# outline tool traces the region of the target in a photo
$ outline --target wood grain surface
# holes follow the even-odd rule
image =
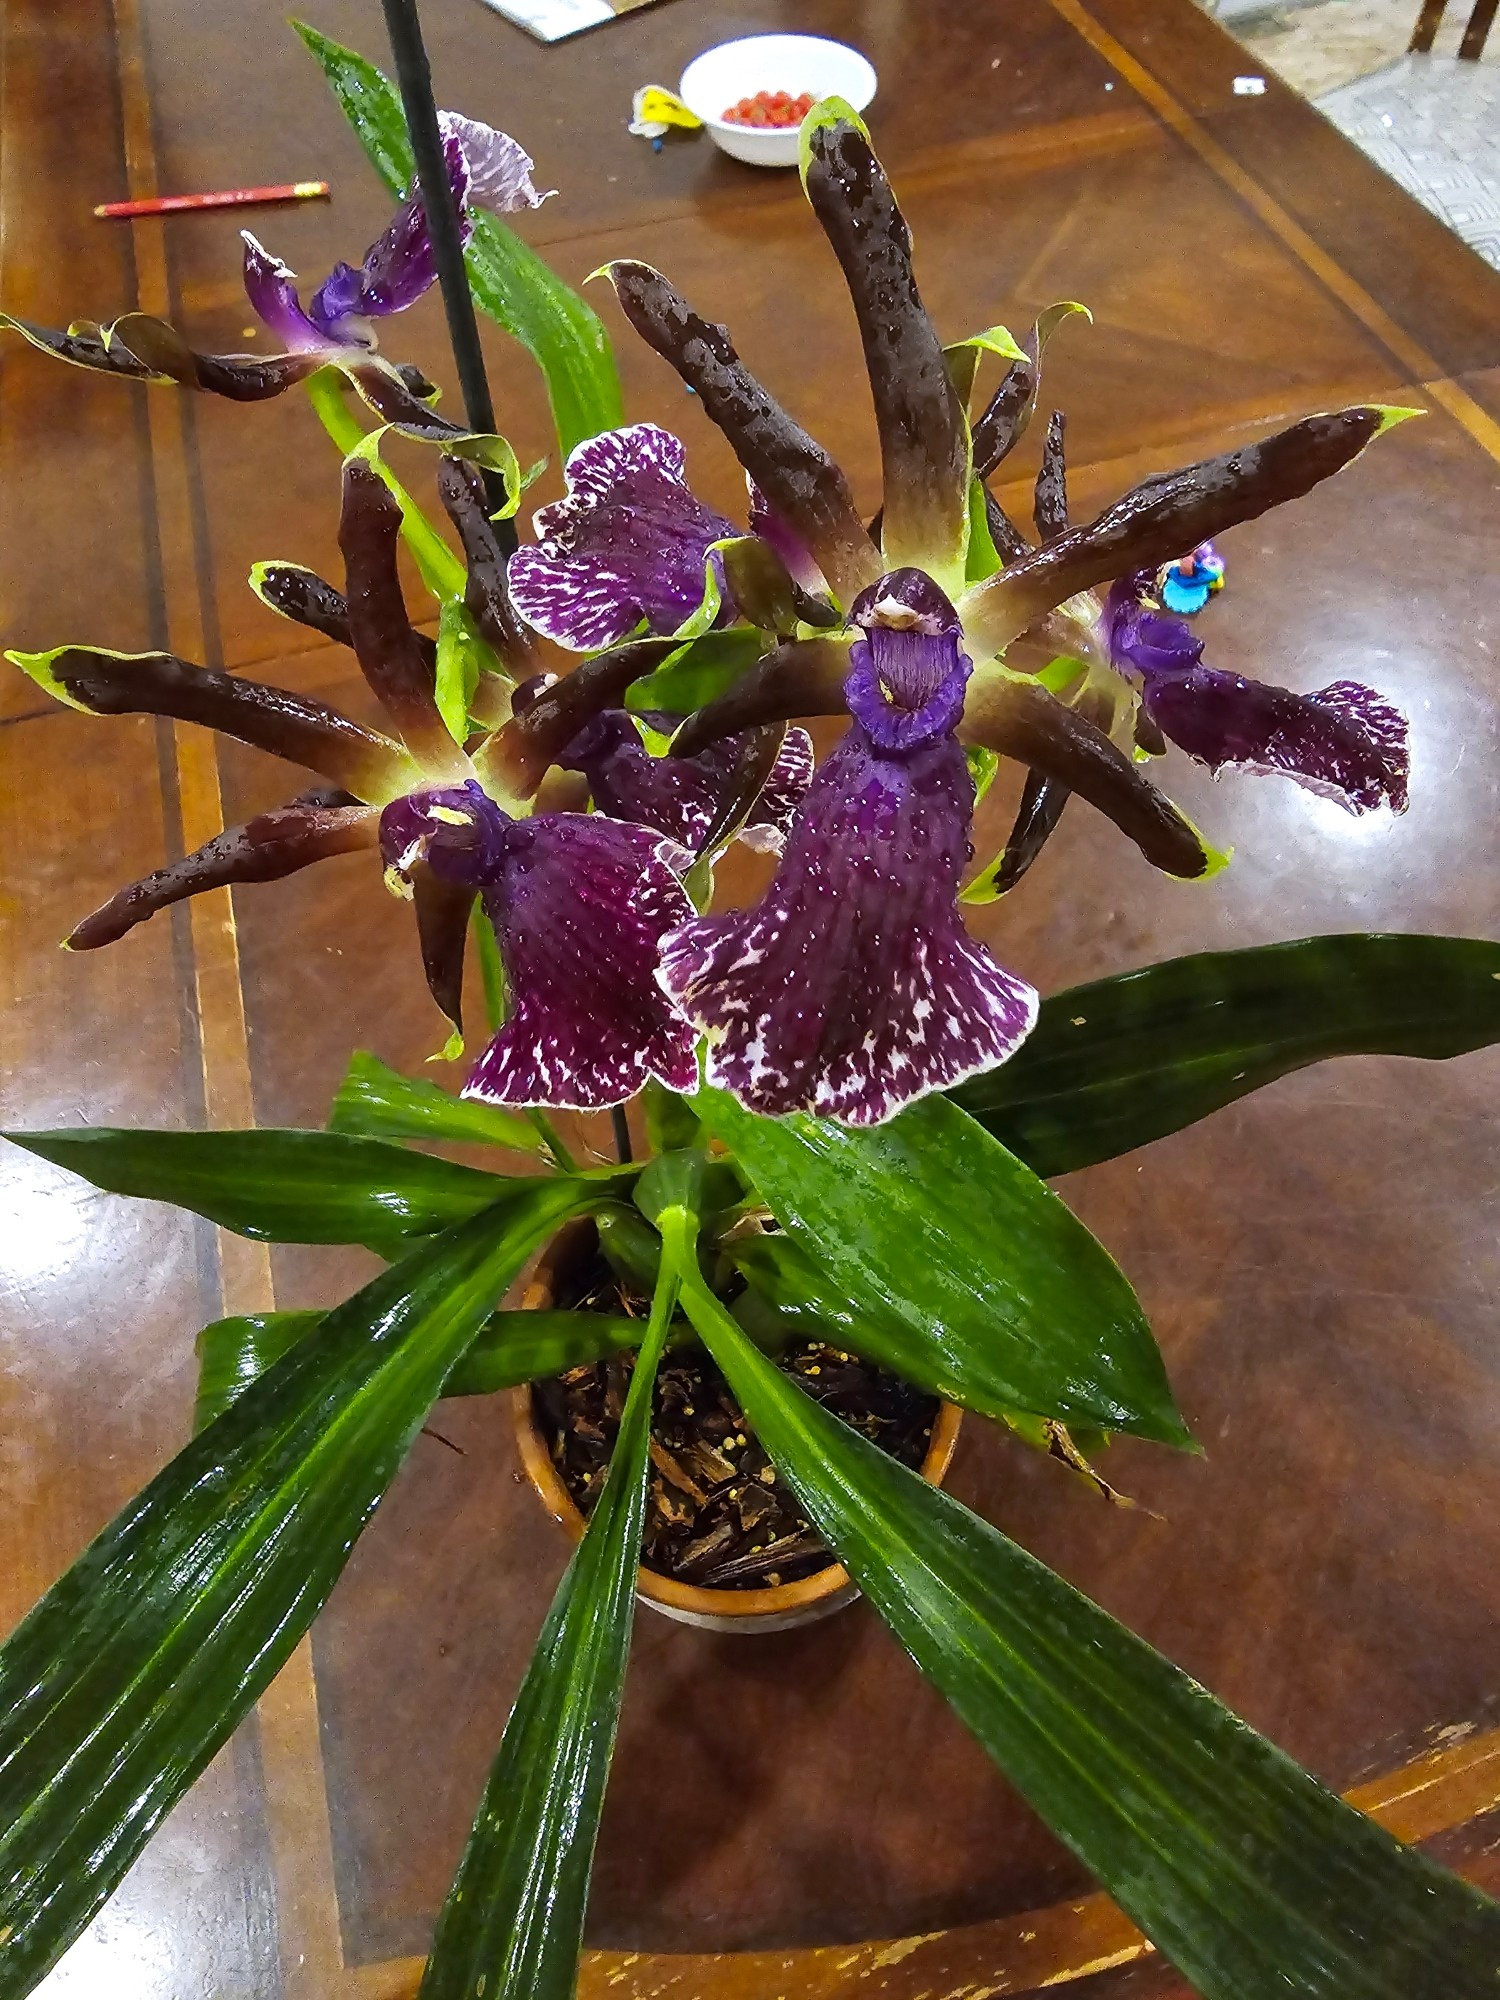
[[[1500,280],[1282,87],[1234,98],[1243,53],[1186,0],[677,0],[548,50],[469,0],[424,6],[440,101],[514,130],[560,195],[521,225],[570,280],[623,253],[663,267],[838,456],[870,508],[879,469],[854,324],[833,262],[791,176],[757,173],[690,141],[654,153],[624,132],[631,94],[717,39],[785,24],[857,42],[880,70],[871,126],[915,229],[923,290],[947,338],[1077,297],[1096,315],[1058,336],[1044,394],[1067,409],[1077,511],[1158,470],[1357,397],[1427,406],[1347,476],[1225,540],[1230,585],[1200,623],[1212,663],[1305,688],[1355,676],[1397,698],[1413,720],[1413,809],[1360,822],[1282,782],[1169,769],[1169,790],[1237,860],[1206,886],[1169,883],[1081,805],[1018,892],[975,924],[1006,963],[1047,990],[1186,950],[1372,927],[1494,934],[1500,861],[1500,605],[1493,580],[1500,456]],[[1205,1461],[1117,1445],[1109,1474],[1162,1517],[1113,1511],[988,1427],[966,1423],[951,1487],[1147,1636],[1325,1778],[1480,1880],[1494,1880],[1500,1759],[1493,1637],[1500,1608],[1500,1356],[1494,1334],[1500,1054],[1435,1066],[1366,1059],[1302,1073],[1145,1152],[1073,1177],[1063,1190],[1141,1290]],[[732,1641],[641,1618],[595,1877],[589,1999],[1009,1995],[1075,1976],[1089,2000],[1164,2000],[1182,1993],[860,1607],[810,1631]],[[403,1470],[312,1637],[45,1990],[63,2000],[406,1995],[567,1546],[518,1479],[502,1409],[444,1404]],[[403,912],[358,857],[159,917],[104,953],[62,957],[55,940],[116,885],[295,788],[268,761],[195,731],[54,710],[17,675],[0,684],[0,1094],[7,1123],[320,1123],[352,1046],[415,1067],[441,1043]],[[201,346],[251,347],[232,217],[96,223],[96,201],[324,175],[335,199],[259,216],[256,233],[312,281],[378,232],[387,204],[270,0],[12,0],[0,27],[0,299],[40,321],[166,310]],[[0,352],[0,620],[6,645],[163,645],[362,708],[350,657],[275,620],[244,587],[257,557],[335,566],[337,458],[296,396],[256,409],[92,380],[8,341]],[[94,1194],[28,1155],[0,1156],[7,1250],[0,1262],[0,1608],[12,1623],[188,1433],[196,1328],[224,1308],[323,1303],[365,1274],[363,1252],[261,1251],[159,1208]],[[733,513],[743,487],[722,442],[604,300],[631,412],[681,429],[696,489]],[[499,421],[527,461],[548,449],[545,403],[524,355],[486,329]],[[318,0],[314,24],[379,56],[380,10],[365,0]],[[435,298],[386,344],[450,382]],[[976,836],[1000,844],[1017,788],[999,784]],[[761,878],[748,862],[725,885],[743,898]]]

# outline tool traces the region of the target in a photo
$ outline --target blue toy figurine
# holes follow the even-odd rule
[[[1161,602],[1168,611],[1184,616],[1192,616],[1201,611],[1210,596],[1223,588],[1225,565],[1211,542],[1205,541],[1188,554],[1165,567],[1159,578],[1158,589]]]

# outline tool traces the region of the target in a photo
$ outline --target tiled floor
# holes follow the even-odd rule
[[[1273,71],[1304,96],[1318,101],[1326,94],[1387,67],[1402,57],[1410,41],[1419,9],[1419,0],[1317,0],[1317,4],[1299,5],[1293,1],[1233,20],[1230,6],[1214,9],[1265,68]],[[1434,46],[1434,56],[1455,57],[1473,0],[1451,0]],[[1492,31],[1482,64],[1500,67],[1500,26]]]
[[[1407,54],[1391,67],[1319,97],[1319,108],[1381,167],[1489,261],[1500,268],[1500,66]]]
[[[1495,266],[1500,267],[1500,26],[1495,29],[1479,63],[1456,60],[1456,52],[1469,12],[1469,0],[1451,0],[1431,56],[1406,55],[1417,14],[1416,0],[1318,0],[1244,13],[1245,0],[1221,1],[1220,15],[1257,62],[1309,98],[1383,169]]]

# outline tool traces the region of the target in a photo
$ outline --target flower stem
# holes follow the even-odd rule
[[[452,349],[470,428],[479,433],[494,433],[495,417],[463,254],[459,215],[445,169],[438,117],[416,0],[381,0],[417,171],[418,183],[439,278]],[[504,554],[516,548],[516,533],[512,522],[498,519],[492,524]],[[506,500],[502,481],[486,469],[484,476],[493,514]]]
[[[611,1112],[614,1138],[618,1160],[622,1163],[630,1163],[633,1158],[632,1144],[627,1114],[624,1106],[614,1106]]]
[[[526,1107],[525,1115],[542,1136],[544,1144],[554,1163],[562,1172],[571,1173],[577,1171],[577,1161],[557,1132],[545,1112],[538,1107]]]
[[[481,901],[475,901],[471,924],[479,958],[487,1024],[492,1036],[503,1025],[506,1015],[506,992],[503,962],[490,918]]]
[[[346,458],[358,452],[381,479],[402,511],[402,532],[426,587],[440,605],[463,597],[467,573],[440,534],[379,455],[377,435],[367,432],[348,407],[340,377],[334,369],[327,368],[316,371],[304,385],[309,401],[328,435]]]

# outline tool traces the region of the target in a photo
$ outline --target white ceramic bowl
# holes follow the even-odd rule
[[[863,111],[876,94],[875,68],[858,51],[841,43],[819,37],[794,34],[768,34],[735,40],[711,48],[692,60],[682,75],[678,94],[704,123],[714,143],[731,156],[756,165],[781,167],[797,165],[799,128],[756,128],[725,121],[721,113],[741,99],[764,91],[786,90],[793,98],[807,91],[816,99],[836,95],[845,99],[858,111]]]

